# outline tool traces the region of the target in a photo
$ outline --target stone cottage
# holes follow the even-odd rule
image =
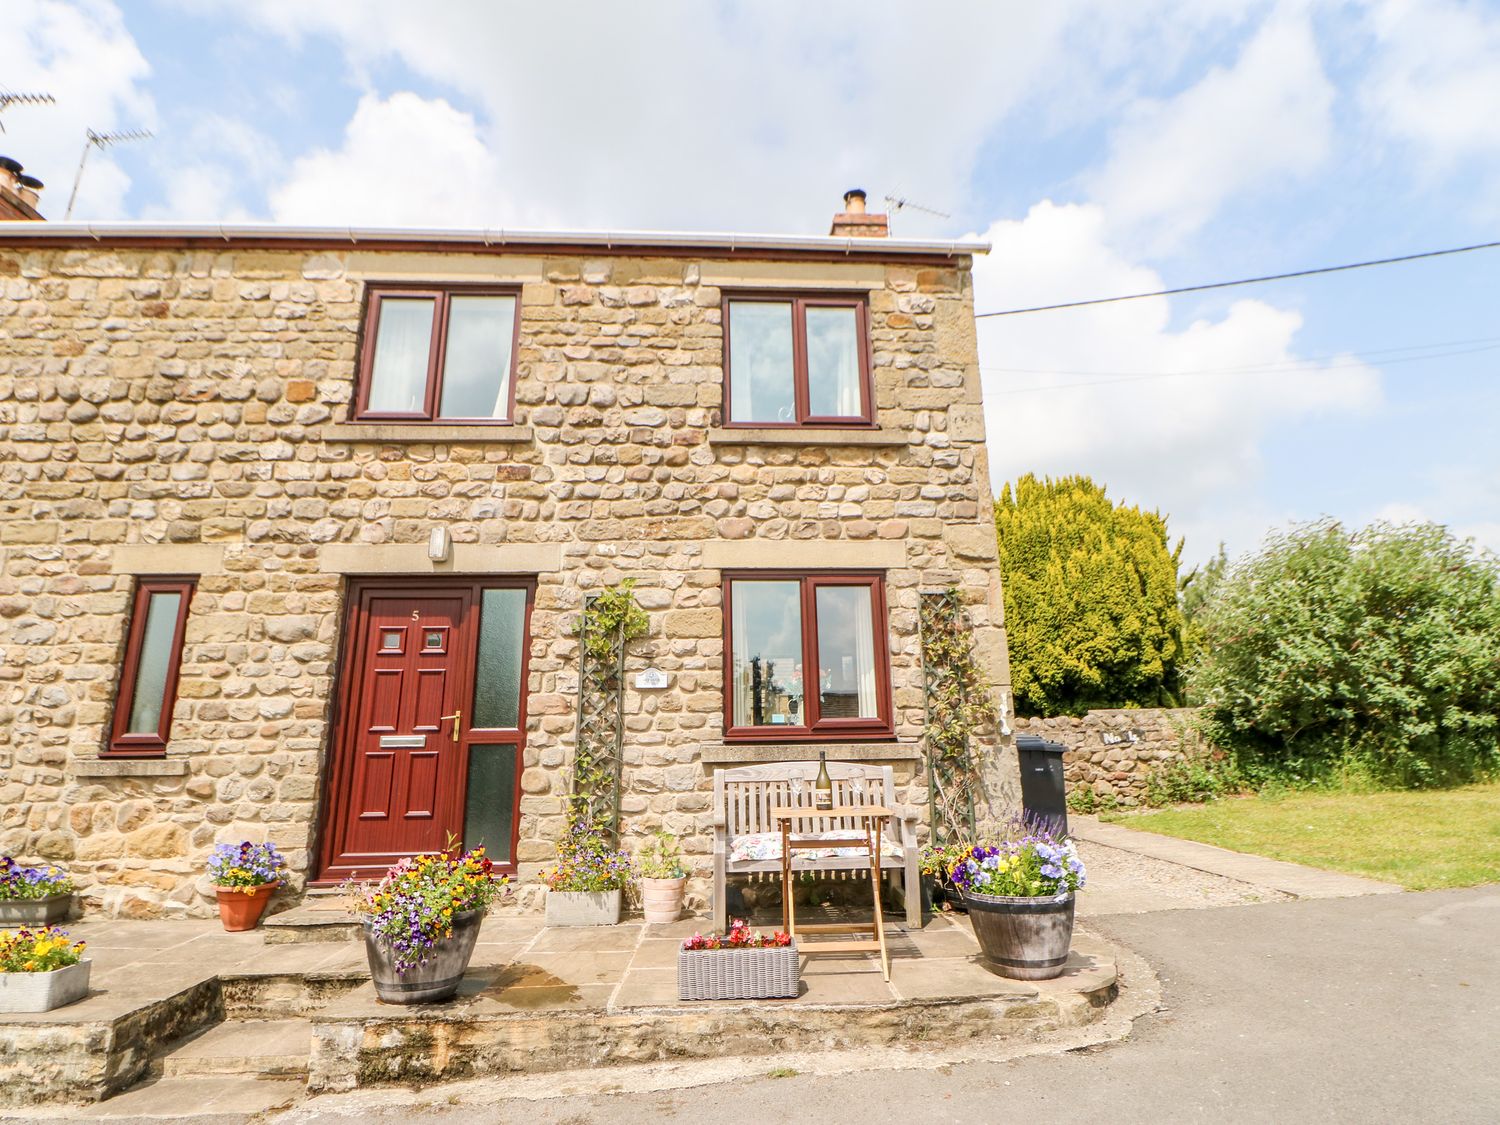
[[[853,193],[829,236],[402,230],[0,222],[0,851],[66,864],[97,908],[131,917],[207,913],[203,863],[214,842],[271,838],[291,857],[295,889],[332,883],[454,838],[480,843],[524,880],[552,856],[569,788],[578,686],[577,619],[585,598],[629,578],[651,624],[625,655],[622,830],[627,840],[663,826],[683,837],[702,902],[714,768],[788,756],[891,762],[906,800],[925,804],[924,683],[918,632],[919,595],[957,585],[999,700],[1008,682],[972,302],[970,262],[984,244],[895,240]],[[993,797],[1013,799],[1014,758],[994,735]]]

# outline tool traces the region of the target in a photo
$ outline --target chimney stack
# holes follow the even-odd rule
[[[43,216],[36,210],[39,194],[44,185],[39,179],[23,174],[21,164],[10,157],[0,156],[0,220],[42,220]]]
[[[889,237],[887,214],[871,214],[866,212],[866,191],[856,188],[844,193],[844,211],[834,215],[830,231],[830,236],[845,237]]]

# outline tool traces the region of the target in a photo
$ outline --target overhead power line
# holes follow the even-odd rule
[[[1268,275],[1137,293],[988,312],[976,314],[977,318],[1008,316],[1089,306],[1269,282],[1400,263],[1489,249],[1500,247],[1500,240],[1464,246],[1433,250],[1397,256]]]

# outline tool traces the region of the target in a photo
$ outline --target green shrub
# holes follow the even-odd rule
[[[1191,756],[1166,762],[1151,770],[1147,776],[1141,800],[1145,806],[1154,808],[1183,803],[1203,803],[1243,791],[1247,787],[1231,756],[1222,752]]]
[[[1159,514],[1112,502],[1103,489],[1084,476],[1040,480],[1029,474],[1003,489],[995,509],[1016,714],[1026,715],[1080,715],[1092,708],[1174,705],[1178,700],[1178,663],[1181,652],[1182,616],[1178,600],[1177,551],[1169,548],[1165,521]]]
[[[1203,701],[1202,732],[1211,743],[1232,751],[1242,772],[1257,786],[1271,777],[1295,784],[1342,774],[1405,787],[1454,784],[1492,773],[1500,766],[1497,720],[1500,710],[1500,560],[1434,525],[1375,525],[1352,534],[1333,521],[1321,521],[1272,537],[1259,555],[1237,562],[1223,578],[1202,615],[1204,647],[1190,671],[1190,690]]]
[[[1119,807],[1119,801],[1116,795],[1112,793],[1101,795],[1096,793],[1090,785],[1084,785],[1074,788],[1069,788],[1066,794],[1066,803],[1069,811],[1081,814],[1112,811]]]

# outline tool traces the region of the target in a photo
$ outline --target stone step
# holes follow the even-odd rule
[[[83,1106],[69,1107],[67,1120],[75,1121],[159,1122],[185,1118],[195,1125],[241,1125],[262,1119],[262,1115],[291,1105],[307,1093],[304,1082],[293,1079],[257,1079],[242,1077],[195,1077],[191,1078],[165,1078],[141,1084],[113,1098]]]
[[[226,1021],[181,1044],[162,1059],[162,1071],[165,1078],[215,1077],[303,1078],[307,1075],[311,1045],[311,1028],[308,1020],[294,1019]]]
[[[359,939],[360,923],[358,917],[344,909],[340,901],[310,901],[292,909],[268,916],[262,923],[266,945],[305,942],[340,942]]]

